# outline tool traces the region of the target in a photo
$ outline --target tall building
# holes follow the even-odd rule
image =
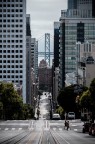
[[[77,9],[77,0],[68,0],[68,9]]]
[[[59,73],[60,79],[59,81],[60,89],[65,86],[65,77],[66,73],[71,73],[76,71],[77,61],[76,44],[78,42],[84,43],[87,39],[89,42],[90,43],[95,44],[95,17],[94,19],[92,14],[91,16],[92,8],[90,12],[89,9],[85,8],[85,4],[87,7],[87,5],[86,1],[82,1],[81,0],[77,1],[80,2],[82,10],[78,9],[76,11],[74,9],[70,10],[67,11],[67,14],[63,15],[63,12],[60,19],[60,55]],[[92,1],[89,1],[88,5],[92,5]],[[79,11],[81,13],[75,13]],[[83,8],[82,6],[83,3]],[[84,12],[86,11],[87,13]]]
[[[31,67],[34,68],[34,72],[36,77],[38,77],[38,40],[37,42],[35,38],[32,38],[31,41]]]
[[[77,13],[81,13],[81,16],[84,10],[84,15],[87,15],[88,12],[88,15],[92,15],[90,16],[95,17],[95,0],[68,0],[68,10],[72,9],[76,9],[79,10]],[[76,13],[75,11],[73,12]],[[81,10],[83,11],[80,11]]]
[[[42,90],[51,92],[52,82],[52,68],[47,66],[48,65],[46,61],[44,59],[41,61],[40,62],[38,70],[39,84],[39,88]]]
[[[32,82],[31,73],[31,36],[30,21],[30,16],[28,13],[26,16],[26,103],[31,105],[32,102],[30,101],[32,100],[31,97],[31,86]]]
[[[60,23],[58,22],[54,22],[54,70],[56,66],[57,68],[59,65],[59,31]]]
[[[5,81],[10,81],[17,84],[21,84],[22,86],[22,90],[23,102],[26,103],[26,0],[0,0],[0,80]]]

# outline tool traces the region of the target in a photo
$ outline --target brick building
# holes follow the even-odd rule
[[[51,91],[52,83],[52,69],[50,66],[49,68],[45,60],[43,59],[42,61],[41,59],[38,70],[39,84],[39,89],[46,91],[50,91],[49,92]]]

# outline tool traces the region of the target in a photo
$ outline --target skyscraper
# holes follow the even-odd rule
[[[77,0],[68,0],[68,9],[77,9]]]
[[[95,23],[94,12],[92,8],[93,4],[93,1],[91,0],[86,0],[88,1],[82,0],[77,0],[77,9],[68,9],[67,14],[63,15],[61,15],[60,22],[60,58],[59,62],[60,62],[59,66],[60,84],[60,88],[64,87],[65,85],[65,77],[66,73],[71,73],[76,71],[77,60],[77,56],[76,43],[79,42],[84,43],[85,41],[89,41],[89,43],[95,44]]]
[[[26,103],[26,0],[0,0],[0,80],[3,81],[10,81],[17,84],[21,84],[22,86],[22,90],[23,102]]]

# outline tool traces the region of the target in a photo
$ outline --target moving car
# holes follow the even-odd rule
[[[75,113],[73,112],[68,112],[68,116],[67,114],[68,118],[69,119],[75,119]]]
[[[52,117],[53,120],[60,120],[61,118],[59,114],[58,113],[54,113]]]
[[[85,133],[85,132],[89,132],[89,128],[91,124],[90,122],[85,122],[83,126],[82,132]]]

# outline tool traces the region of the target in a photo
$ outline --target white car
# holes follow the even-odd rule
[[[59,114],[58,113],[54,113],[52,119],[55,120],[60,120],[61,118]]]
[[[68,119],[75,119],[75,113],[73,112],[68,112]]]

